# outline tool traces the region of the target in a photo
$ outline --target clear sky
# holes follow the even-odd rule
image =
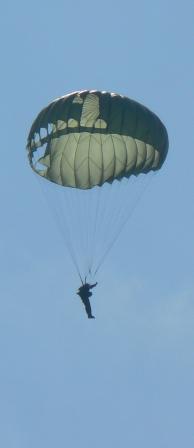
[[[53,2],[35,0],[31,2],[20,0],[2,3],[0,22],[1,44],[1,183],[0,262],[1,271],[0,294],[0,445],[4,448],[87,448],[91,447],[178,448],[194,446],[194,243],[193,235],[194,219],[194,194],[193,81],[194,77],[193,42],[194,5],[192,1],[182,2],[165,0],[127,1],[70,2],[57,0]],[[169,154],[163,169],[153,180],[97,277],[99,284],[92,298],[93,309],[97,320],[87,320],[75,291],[79,282],[55,222],[51,218],[38,184],[27,163],[25,148],[29,128],[38,111],[54,98],[76,90],[90,88],[121,93],[143,103],[157,114],[167,127],[170,141]]]

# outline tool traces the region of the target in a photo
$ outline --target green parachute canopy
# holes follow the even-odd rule
[[[64,96],[55,100],[40,112],[33,124],[29,133],[27,146],[30,164],[34,171],[50,181],[65,187],[72,187],[80,189],[90,189],[97,185],[101,186],[106,182],[112,183],[114,179],[129,178],[130,176],[160,169],[166,157],[168,149],[168,135],[165,127],[158,117],[144,106],[126,97],[113,93],[91,90],[89,91],[78,91]]]

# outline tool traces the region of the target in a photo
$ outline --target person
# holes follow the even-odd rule
[[[89,297],[93,296],[91,295],[93,294],[89,291],[92,289],[97,286],[97,281],[95,284],[91,285],[87,283],[83,284],[78,290],[77,293],[80,297],[85,307],[85,308],[88,318],[95,318],[92,314],[92,312]]]

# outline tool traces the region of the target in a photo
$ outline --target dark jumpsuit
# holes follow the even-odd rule
[[[92,285],[86,283],[79,288],[77,293],[80,297],[85,307],[85,308],[88,318],[94,318],[94,316],[92,314],[91,306],[90,304],[89,297],[93,296],[92,295],[91,291],[89,290],[95,287],[97,283]]]

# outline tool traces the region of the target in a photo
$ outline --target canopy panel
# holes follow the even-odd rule
[[[55,100],[40,112],[33,124],[28,137],[27,147],[31,166],[38,174],[55,183],[64,186],[82,189],[88,189],[118,179],[160,169],[166,157],[168,149],[168,137],[166,129],[158,117],[144,106],[132,100],[114,93],[95,91],[78,91]]]

